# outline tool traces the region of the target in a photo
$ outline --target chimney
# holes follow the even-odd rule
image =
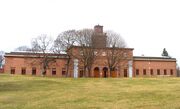
[[[103,26],[101,26],[98,24],[99,25],[95,25],[94,28],[94,32],[97,33],[103,33]]]

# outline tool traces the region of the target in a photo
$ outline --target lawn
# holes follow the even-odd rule
[[[10,75],[0,74],[0,109],[180,109],[180,78],[135,78],[131,79],[119,78],[83,78],[79,79],[67,78],[60,78],[40,77],[36,77],[16,75]]]

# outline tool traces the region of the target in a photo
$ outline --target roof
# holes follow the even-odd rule
[[[134,48],[120,48],[117,47],[113,49],[122,50],[134,50]],[[72,46],[68,49],[75,48],[82,48],[82,46]],[[112,49],[112,47],[105,47],[103,48],[93,48],[96,49]],[[90,48],[89,46],[85,46],[83,47]]]
[[[43,57],[43,53],[39,53],[29,52],[11,52],[9,53],[5,53],[5,56],[3,57],[29,57],[34,58],[34,57],[38,58],[39,57]],[[62,54],[50,53],[46,53],[46,55],[51,57],[54,58],[67,58],[67,55],[66,54]]]
[[[144,56],[133,56],[133,60],[138,61],[172,61],[176,62],[176,58],[166,57],[158,57]]]

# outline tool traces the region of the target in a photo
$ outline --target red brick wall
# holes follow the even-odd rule
[[[103,75],[103,68],[107,67],[108,69],[108,74],[106,75],[110,76],[110,72],[107,61],[107,55],[104,55],[103,57],[103,53],[107,54],[106,53],[106,51],[111,49],[108,48],[103,48],[105,49],[99,49],[95,50],[99,53],[96,54],[99,56],[97,56],[95,61],[93,65],[92,64],[91,75],[93,77],[95,76],[94,71],[95,68],[99,68],[100,77],[104,76]],[[133,49],[117,49],[117,51],[122,52],[123,52],[122,55],[125,51],[126,52],[126,56],[125,60],[121,60],[118,64],[117,67],[118,65],[118,67],[116,72],[117,73],[112,75],[116,75],[116,77],[124,77],[124,71],[126,68],[128,73],[128,61],[131,60],[132,60],[133,54]],[[77,47],[73,47],[75,48],[72,48],[70,52],[73,53],[72,60],[73,63],[73,59],[79,59],[79,71],[81,67],[82,70],[83,68],[83,64],[80,60],[79,58],[81,57],[80,52],[81,54],[81,48]],[[73,68],[72,66],[69,68]],[[72,69],[71,69],[72,71],[74,70]],[[70,64],[72,65],[74,64]],[[128,74],[127,75],[128,77]]]
[[[26,75],[32,75],[32,68],[35,67],[36,67],[36,74],[37,76],[41,76],[41,74],[42,68],[40,64],[32,64],[32,61],[34,58],[26,58],[20,57],[22,58],[16,57],[5,57],[5,65],[4,69],[6,73],[10,73],[11,71],[11,67],[14,67],[15,69],[15,74],[21,74],[22,70],[22,68],[26,68]],[[51,64],[47,70],[46,73],[47,76],[53,76],[52,74],[52,68],[56,68],[56,75],[53,75],[56,76],[61,77],[62,75],[62,68],[65,68],[66,60],[64,59],[56,59],[56,62],[52,63]],[[35,58],[36,59],[36,63],[38,59],[39,61],[39,58]]]
[[[164,75],[164,70],[166,70],[166,76],[176,76],[176,61],[160,61],[150,60],[152,61],[146,60],[134,60],[133,63],[133,76],[138,77],[144,77],[159,76]],[[22,72],[22,68],[26,68],[26,75],[32,75],[32,68],[35,67],[36,67],[36,74],[37,76],[41,76],[41,74],[42,68],[40,64],[31,64],[34,59],[37,61],[41,59],[40,58],[36,58],[18,57],[8,56],[4,58],[6,59],[5,63],[4,70],[5,73],[9,73],[11,72],[11,68],[14,67],[15,69],[15,74],[21,74]],[[60,59],[56,59],[55,62],[54,62],[50,64],[48,70],[47,68],[46,76],[55,76],[62,77],[62,68],[63,70],[66,66],[66,63],[67,59],[62,58]],[[117,66],[119,66],[118,67],[115,73],[113,73],[113,76],[120,77],[124,77],[125,74],[124,73],[127,68],[127,73],[128,71],[128,62],[129,60],[133,60],[133,54],[132,49],[127,49],[127,59],[123,60],[125,61],[120,61]],[[107,67],[108,69],[108,76],[110,76],[109,69],[107,64],[107,60],[106,56],[105,56],[99,55],[101,56],[98,56],[92,67],[91,74],[92,77],[94,77],[94,69],[98,67],[99,69],[100,77],[104,76],[103,75],[103,68]],[[69,67],[70,76],[73,77],[73,60],[75,57],[73,58],[73,56]],[[79,55],[79,53],[80,53],[78,48],[75,48],[72,50],[75,55]],[[56,68],[56,75],[52,75],[52,68]],[[84,67],[83,66],[82,62],[79,61],[79,71],[80,73],[80,68]],[[160,75],[157,75],[157,69],[161,70],[160,71]],[[101,55],[103,51],[104,53],[104,49],[98,51]],[[150,74],[150,69],[153,69],[153,75]],[[136,69],[140,70],[139,71],[139,75],[136,74]],[[143,74],[143,70],[145,69],[146,71],[146,75]],[[173,71],[173,75],[170,74],[171,70]],[[128,77],[128,72],[127,75]]]
[[[160,74],[161,76],[164,75],[164,71],[165,69],[167,73],[167,77],[168,75],[171,76],[176,76],[176,62],[174,61],[168,61],[170,62],[166,61],[151,61],[145,60],[147,61],[141,60],[142,61],[138,60],[134,60],[133,67],[133,73],[135,77],[145,77],[156,76],[160,76],[158,75],[157,74],[157,69],[161,70],[160,71]],[[136,75],[136,69],[139,69],[139,75]],[[146,69],[146,75],[143,74],[143,69]],[[150,69],[153,69],[153,75],[150,74]],[[173,75],[170,74],[171,70],[170,72],[171,68],[173,71]]]

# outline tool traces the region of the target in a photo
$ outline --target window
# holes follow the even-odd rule
[[[160,75],[160,69],[157,69],[157,75]]]
[[[170,70],[170,75],[173,75],[173,69]]]
[[[56,68],[52,68],[52,75],[56,75]]]
[[[21,74],[24,75],[26,74],[26,68],[22,68],[21,70]]]
[[[167,75],[167,71],[168,70],[164,69],[164,75]]]
[[[150,69],[150,74],[153,75],[153,69]]]
[[[15,67],[11,67],[11,71],[10,72],[11,74],[15,74]]]
[[[136,75],[139,75],[139,69],[136,69]]]
[[[146,75],[146,69],[143,69],[143,75]]]
[[[66,76],[66,69],[64,68],[62,68],[62,76]]]
[[[36,75],[36,68],[34,66],[32,69],[32,75]]]

